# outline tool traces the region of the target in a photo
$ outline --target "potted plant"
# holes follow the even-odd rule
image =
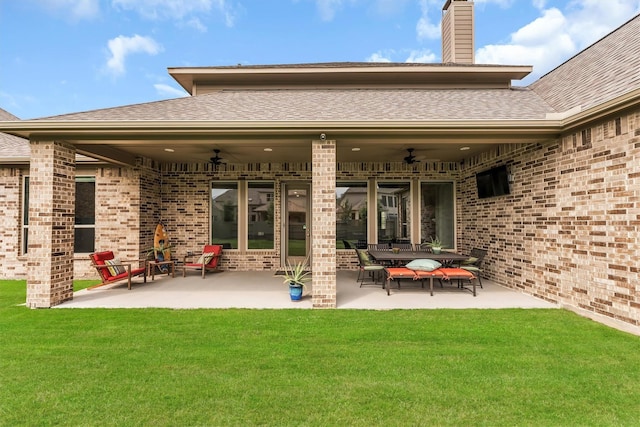
[[[427,245],[432,248],[431,249],[434,254],[440,254],[442,250],[442,243],[440,239],[436,236],[436,237],[431,239],[431,242],[427,243]]]
[[[293,265],[287,262],[284,268],[284,273],[277,275],[284,278],[283,284],[284,283],[289,285],[290,297],[292,301],[297,301],[301,300],[303,290],[305,286],[305,283],[311,280],[311,273],[308,264],[307,259],[304,260]]]
[[[159,243],[158,245],[150,248],[146,250],[146,254],[145,256],[147,261],[152,261],[161,262],[165,261],[165,254],[169,254],[172,247],[172,245],[170,244]],[[159,266],[158,267],[162,273],[167,273],[169,268],[167,265],[164,264]]]

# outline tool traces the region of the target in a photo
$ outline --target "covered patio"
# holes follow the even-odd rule
[[[157,276],[154,281],[149,280],[144,284],[140,278],[134,281],[131,291],[127,290],[126,283],[110,285],[95,289],[76,292],[72,300],[65,301],[55,308],[168,308],[177,309],[238,308],[261,309],[312,309],[312,284],[308,285],[300,302],[290,302],[287,288],[280,277],[274,276],[273,271],[227,271],[207,275],[204,280],[198,274],[191,274],[184,278],[179,274],[174,278],[165,275]],[[396,290],[394,283],[390,297],[380,286],[369,285],[361,287],[356,281],[357,271],[337,271],[337,309],[373,309],[377,310],[400,309],[439,309],[443,308],[464,309],[482,308],[487,309],[520,308],[557,308],[558,306],[538,298],[498,285],[487,279],[483,280],[483,288],[478,288],[478,294],[475,298],[469,291],[459,289],[446,281],[443,288],[434,284],[434,297],[429,296],[428,285],[423,289],[418,282],[402,281],[402,289]]]

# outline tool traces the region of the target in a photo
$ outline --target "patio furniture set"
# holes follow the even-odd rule
[[[397,289],[401,288],[400,280],[420,281],[423,289],[425,280],[429,280],[430,293],[433,297],[433,283],[436,278],[443,288],[443,281],[457,281],[458,288],[470,290],[476,297],[476,279],[482,285],[480,275],[482,271],[481,264],[487,252],[486,250],[474,248],[468,256],[450,252],[443,252],[436,254],[419,246],[405,245],[394,245],[393,249],[386,245],[369,245],[369,249],[355,249],[359,262],[359,271],[357,279],[361,286],[371,284],[380,285],[391,295],[391,281],[397,282]],[[87,289],[92,289],[126,280],[128,289],[131,290],[131,278],[142,275],[145,284],[149,275],[153,281],[157,270],[175,277],[176,268],[181,269],[185,278],[187,270],[200,271],[203,279],[208,271],[218,271],[219,261],[222,255],[223,244],[205,245],[201,253],[188,252],[182,261],[143,258],[134,260],[119,260],[112,251],[95,252],[89,255],[92,265],[98,272],[101,282]],[[372,283],[366,283],[367,275],[372,279]],[[192,262],[188,260],[198,255],[198,259]]]
[[[429,280],[430,295],[433,296],[433,282],[436,278],[443,288],[443,281],[456,282],[459,289],[468,289],[476,297],[476,279],[482,288],[480,275],[482,272],[481,265],[487,252],[485,249],[474,248],[468,256],[451,252],[443,252],[436,254],[419,246],[412,247],[411,245],[392,248],[385,246],[370,245],[369,250],[355,249],[359,260],[359,269],[358,280],[361,286],[368,284],[378,285],[381,281],[382,288],[387,290],[387,294],[391,295],[391,282],[396,281],[397,289],[401,288],[400,280],[406,280],[419,281],[424,289],[424,280]],[[368,276],[372,279],[371,283],[364,282]]]
[[[174,278],[176,268],[181,269],[185,278],[187,270],[195,270],[200,271],[203,279],[207,271],[218,271],[219,260],[222,255],[223,245],[204,245],[202,253],[189,252],[182,261],[153,259],[144,258],[133,260],[121,260],[115,256],[114,251],[105,251],[93,253],[89,255],[93,267],[97,270],[101,282],[87,289],[94,289],[106,285],[120,282],[126,280],[128,289],[131,290],[131,278],[142,275],[145,284],[149,275],[153,281],[155,277],[156,269],[163,273],[170,274]],[[200,256],[196,261],[187,262],[196,256]]]

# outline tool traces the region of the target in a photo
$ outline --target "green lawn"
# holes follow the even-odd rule
[[[31,310],[19,305],[25,300],[24,282],[0,281],[0,426],[51,425],[239,426],[258,425],[375,426],[443,425],[530,426],[638,425],[640,418],[640,337],[623,333],[562,310],[242,310],[72,309]]]

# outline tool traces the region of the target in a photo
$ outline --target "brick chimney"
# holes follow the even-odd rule
[[[442,29],[442,63],[449,63],[472,64],[475,62],[474,57],[474,5],[473,1],[461,0],[447,0],[443,6]]]

